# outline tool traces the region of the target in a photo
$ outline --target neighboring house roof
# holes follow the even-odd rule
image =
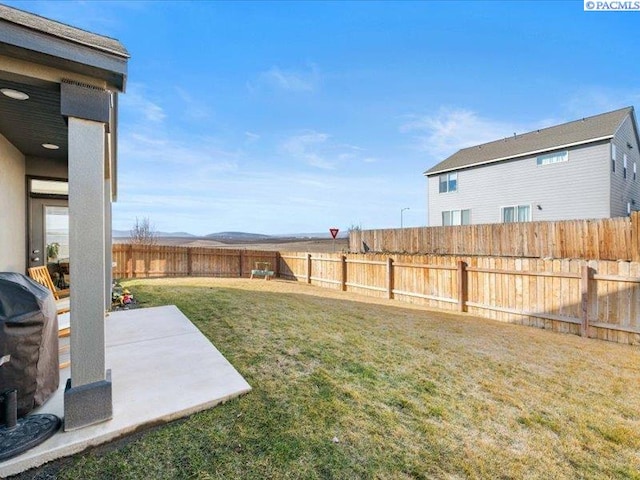
[[[629,114],[633,115],[633,107],[626,107],[621,109],[534,131],[459,150],[454,154],[425,172],[427,176],[468,167],[510,159],[568,147],[612,138],[622,123]]]
[[[0,19],[40,32],[66,40],[125,58],[129,58],[129,54],[125,48],[118,40],[89,32],[73,27],[33,14],[2,5],[0,5]]]

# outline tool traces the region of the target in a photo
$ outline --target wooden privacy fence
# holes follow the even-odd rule
[[[351,231],[349,235],[350,252],[388,252],[449,255],[465,255],[543,258],[578,258],[583,259],[640,261],[640,212],[633,212],[630,217],[592,220],[577,220],[550,222],[530,222],[457,226]]]
[[[206,248],[115,244],[113,248],[114,278],[185,276],[249,277],[257,262],[269,262],[277,277],[292,279],[324,287],[413,303],[435,308],[467,312],[479,316],[623,343],[640,344],[640,263],[623,261],[514,258],[485,256],[350,254],[318,254]]]
[[[280,253],[280,277],[293,279],[328,288],[393,299],[443,309],[465,311],[477,316],[623,343],[640,344],[640,262],[522,259],[511,258],[396,255],[320,254]]]
[[[266,262],[271,264],[278,276],[278,252],[234,249],[221,249],[197,247],[186,247],[154,245],[150,246],[126,244],[114,244],[112,252],[115,265],[113,272],[114,278],[128,278],[182,276],[246,277],[250,276],[251,270],[255,268],[255,262]]]

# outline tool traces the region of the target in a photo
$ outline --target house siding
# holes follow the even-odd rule
[[[631,210],[640,210],[640,153],[636,134],[631,116],[628,116],[617,131],[612,141],[616,148],[616,171],[613,172],[611,166],[611,146],[609,153],[609,173],[611,194],[610,199],[610,209],[612,217],[627,216],[627,203],[632,202]],[[623,154],[627,155],[628,161],[627,178],[625,179],[623,173]],[[635,161],[638,169],[638,178],[634,182],[633,177],[633,164]],[[628,148],[627,144],[631,145],[632,148]]]
[[[458,188],[456,192],[439,193],[439,175],[433,175],[428,178],[429,225],[434,226],[442,225],[442,211],[471,209],[471,224],[501,223],[501,207],[517,205],[531,205],[531,221],[559,220],[585,218],[605,218],[610,216],[610,192],[609,187],[610,145],[608,141],[568,149],[568,161],[546,165],[537,166],[537,155],[464,169],[458,171]]]
[[[0,271],[8,271],[26,273],[26,230],[25,226],[26,212],[25,158],[4,136],[0,135],[0,185],[0,207],[2,211],[2,228],[0,228]]]

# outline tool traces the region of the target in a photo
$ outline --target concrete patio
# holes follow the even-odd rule
[[[53,460],[78,453],[89,447],[108,442],[143,427],[180,418],[212,407],[249,391],[251,387],[235,369],[197,328],[174,306],[152,308],[113,312],[106,319],[106,366],[111,370],[113,381],[113,420],[69,432],[60,431],[41,445],[21,455],[0,464],[0,477],[13,475]],[[69,368],[60,371],[60,386],[57,392],[37,413],[51,413],[63,417],[63,392],[66,381],[70,375]]]

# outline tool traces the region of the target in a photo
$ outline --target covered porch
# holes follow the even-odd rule
[[[0,272],[26,273],[28,267],[47,265],[52,257],[48,247],[54,242],[47,233],[47,216],[67,216],[67,242],[56,255],[70,282],[70,311],[61,323],[69,324],[71,336],[60,341],[69,343],[71,366],[60,371],[60,388],[41,408],[41,413],[54,413],[63,419],[63,428],[45,443],[17,457],[0,462],[0,476],[9,475],[110,440],[147,424],[170,420],[203,409],[249,390],[249,386],[217,351],[174,306],[109,314],[112,282],[111,205],[117,198],[117,169],[118,95],[125,92],[129,54],[120,41],[79,29],[0,4],[0,217]]]
[[[249,391],[251,387],[235,369],[198,329],[174,306],[112,312],[106,319],[106,365],[113,373],[113,420],[69,432],[59,432],[39,446],[0,464],[0,478],[13,475],[56,459],[77,453],[89,447],[108,442],[147,425],[174,420],[214,406]],[[64,413],[64,382],[69,375],[69,368],[60,371],[60,389],[37,413],[52,413],[62,417]]]
[[[111,270],[111,205],[117,196],[117,150],[118,94],[124,92],[129,54],[119,41],[88,32],[8,7],[0,5],[0,171],[0,203],[3,212],[0,225],[0,271],[22,273],[29,267],[48,265],[50,254],[46,223],[51,208],[68,210],[66,254],[73,285],[70,292],[71,364],[64,394],[64,430],[69,431],[111,419],[113,415],[111,375],[105,363],[105,312],[110,308]]]

